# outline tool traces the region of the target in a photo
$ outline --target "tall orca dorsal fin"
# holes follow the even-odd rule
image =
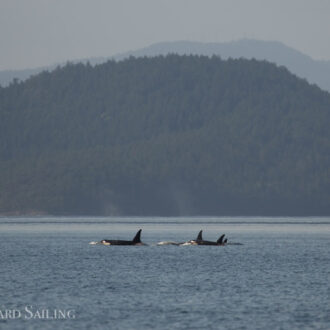
[[[201,229],[196,239],[198,241],[204,240],[202,238],[202,231]]]
[[[224,233],[223,235],[221,235],[217,241],[217,244],[223,244],[223,239],[225,235]]]
[[[134,243],[141,243],[141,241],[140,237],[142,229],[140,229],[136,234],[133,240],[131,241]]]

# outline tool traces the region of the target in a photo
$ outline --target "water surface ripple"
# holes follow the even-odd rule
[[[19,309],[22,315],[16,319],[0,318],[0,329],[326,329],[330,329],[330,218],[124,218],[9,218],[1,217],[0,222],[1,265],[0,270],[0,311]],[[213,246],[154,246],[155,242],[164,240],[183,241],[194,238],[200,229],[204,230],[204,239],[215,240],[225,232],[230,240],[245,244],[221,247]],[[142,240],[150,245],[145,247],[127,246],[92,246],[88,242],[108,238],[131,239],[139,228],[143,229]],[[26,306],[35,312],[42,310],[73,310],[75,318],[55,319],[36,317],[27,320]]]

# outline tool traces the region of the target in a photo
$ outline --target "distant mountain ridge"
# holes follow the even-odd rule
[[[299,77],[306,79],[309,83],[316,84],[321,88],[330,92],[330,61],[315,60],[304,54],[279,42],[273,41],[264,41],[248,39],[222,43],[207,43],[186,41],[164,42],[159,43],[140,49],[123,53],[108,57],[85,59],[71,61],[74,63],[80,62],[85,63],[88,61],[93,65],[103,63],[110,59],[121,60],[132,56],[136,57],[164,55],[171,53],[182,55],[204,55],[208,56],[217,55],[223,59],[234,58],[242,58],[264,60],[275,63],[279,66],[284,66]],[[22,80],[26,80],[29,76],[37,74],[44,70],[53,70],[55,66],[41,68],[12,71],[0,71],[0,85],[4,86],[9,84],[15,78]]]

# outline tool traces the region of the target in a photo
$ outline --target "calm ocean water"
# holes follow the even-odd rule
[[[330,218],[180,218],[49,218],[1,217],[0,222],[0,329],[330,329]],[[201,228],[206,240],[216,240],[222,233],[226,234],[230,242],[240,242],[244,245],[212,246],[155,246],[157,242],[166,240],[183,241],[194,239]],[[89,241],[95,241],[105,238],[130,239],[142,227],[142,240],[150,246],[110,246],[90,245]]]

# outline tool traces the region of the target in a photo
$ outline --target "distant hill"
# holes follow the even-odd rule
[[[330,214],[330,94],[291,74],[287,69],[262,61],[240,59],[224,61],[217,57],[169,55],[150,58],[131,58],[120,62],[112,61],[99,65],[69,64],[50,73],[44,72],[22,83],[15,82],[9,87],[0,89],[0,214],[44,213],[55,214],[186,215],[294,215]]]
[[[68,63],[62,63],[61,64],[57,64],[46,66],[28,69],[18,70],[6,70],[0,71],[0,86],[5,87],[7,86],[15,80],[23,81],[44,71],[52,71],[59,67],[62,67]],[[98,57],[100,58],[78,59],[80,60],[67,61],[69,63],[76,64],[81,63],[85,64],[89,63],[92,65],[100,64],[106,62],[109,58]]]
[[[299,77],[307,79],[309,83],[314,83],[323,89],[330,91],[330,61],[322,61],[314,60],[310,57],[279,42],[271,41],[266,41],[243,39],[244,40],[222,43],[207,43],[183,41],[171,42],[166,42],[152,45],[142,49],[116,56],[115,59],[120,59],[125,58],[130,55],[135,56],[154,56],[162,54],[165,55],[171,53],[182,55],[186,54],[203,55],[211,56],[215,54],[220,56],[224,59],[233,58],[245,58],[249,59],[266,60],[275,63],[280,66],[284,66]]]
[[[234,58],[241,58],[265,60],[275,63],[280,66],[284,66],[299,77],[307,79],[309,83],[314,83],[325,90],[330,91],[330,61],[322,61],[314,60],[310,57],[279,42],[244,39],[242,40],[223,43],[207,43],[182,41],[157,43],[145,48],[116,55],[110,58],[118,60],[126,58],[130,56],[150,56],[165,55],[171,53],[182,55],[186,54],[203,55],[211,56],[218,55],[223,59]],[[4,71],[0,72],[0,83],[2,86],[7,85],[15,78],[23,80],[32,75],[40,72],[46,68],[39,68],[39,69],[16,71]],[[106,58],[93,58],[73,61],[73,63],[81,62],[85,63],[89,60],[92,65],[103,63],[111,57]],[[48,68],[48,70],[54,70],[54,66]]]

